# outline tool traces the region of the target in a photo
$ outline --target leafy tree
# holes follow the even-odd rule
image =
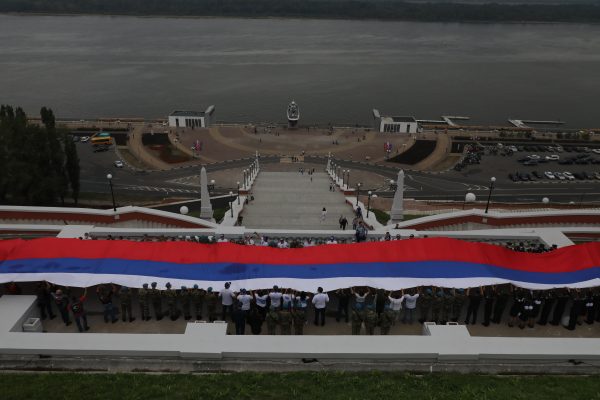
[[[66,137],[65,144],[65,150],[66,162],[65,167],[72,193],[72,197],[76,206],[78,203],[78,199],[80,188],[80,169],[79,160],[76,147],[74,142]]]
[[[59,198],[64,204],[64,198],[68,190],[69,179],[66,168],[65,154],[68,141],[64,132],[59,132],[56,128],[55,118],[52,111],[44,107],[41,111],[42,125],[28,124],[25,112],[20,108],[14,109],[10,106],[0,106],[0,166],[3,172],[0,176],[0,201],[14,204],[35,205],[54,205]],[[70,163],[78,168],[78,162],[76,148],[71,148]],[[73,177],[72,185],[78,196],[79,188],[79,176],[78,171]]]

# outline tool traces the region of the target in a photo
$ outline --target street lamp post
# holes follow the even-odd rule
[[[350,169],[347,170],[346,186],[348,188],[349,188],[350,178]]]
[[[245,169],[241,172],[243,172],[243,188],[246,188],[248,186],[247,183],[248,182],[247,177],[247,170]]]
[[[367,211],[366,218],[370,217],[369,216],[370,206],[370,202],[372,195],[372,191],[368,191],[368,198]]]
[[[394,180],[390,180],[390,190],[394,191],[395,189],[396,191],[395,182]]]
[[[114,212],[116,212],[116,205],[114,193],[112,181],[113,176],[109,173],[106,177],[108,179],[111,192],[113,207]]]
[[[233,192],[230,191],[229,194],[230,197],[229,200],[231,215],[232,219],[234,215],[233,212]]]
[[[356,206],[358,206],[359,200],[360,191],[361,183],[359,183],[361,182],[357,183],[357,193]]]
[[[213,190],[214,192],[215,186],[215,181],[213,178],[208,186],[209,191],[210,190]]]
[[[491,177],[490,181],[490,185],[488,197],[485,211],[486,215],[488,213],[492,192],[494,188],[494,184],[496,180],[496,178],[495,177]]]
[[[345,184],[346,174],[346,170],[344,169],[342,169],[342,186],[341,184],[342,188],[343,188]]]
[[[542,199],[542,203],[546,205],[548,204],[550,200],[549,199],[548,197],[543,197]]]
[[[239,206],[240,204],[240,183],[238,180],[237,185],[237,200]]]

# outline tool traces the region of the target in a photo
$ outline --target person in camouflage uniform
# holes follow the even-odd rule
[[[389,304],[386,304],[382,313],[380,317],[380,329],[381,335],[388,335],[393,324],[396,315],[391,308]]]
[[[179,315],[179,311],[177,307],[177,299],[178,295],[176,291],[171,289],[172,285],[168,282],[165,286],[166,286],[166,290],[164,291],[164,295],[167,303],[168,313],[172,321],[178,320]]]
[[[181,302],[182,310],[184,317],[185,320],[190,320],[191,318],[191,291],[188,290],[186,286],[181,286],[181,289],[179,295]]]
[[[294,335],[303,335],[303,328],[306,323],[307,319],[307,315],[306,315],[308,304],[308,299],[305,292],[301,292],[300,295],[295,298],[295,305],[293,310],[292,315],[294,326]]]
[[[127,286],[121,286],[119,292],[119,296],[121,308],[122,321],[125,322],[127,318],[127,314],[129,317],[129,322],[133,322],[135,319],[132,314],[132,293]]]
[[[442,311],[444,304],[444,293],[443,288],[439,287],[434,291],[431,303],[432,317],[431,321],[438,323],[442,322]]]
[[[352,335],[360,335],[361,330],[364,317],[364,313],[362,307],[362,303],[358,303],[352,310],[351,315],[352,331]]]
[[[191,292],[191,298],[197,321],[202,319],[203,302],[205,294],[204,290],[199,289],[199,285],[195,284]]]
[[[162,295],[161,291],[157,287],[157,283],[153,282],[151,285],[152,289],[149,291],[149,295],[152,302],[153,307],[157,321],[161,321],[163,317],[162,308]]]
[[[148,284],[144,283],[142,288],[138,290],[138,298],[140,306],[141,315],[142,321],[147,321],[151,319],[149,305],[149,301],[150,303]]]
[[[493,323],[498,324],[500,323],[505,310],[511,295],[510,284],[503,284],[496,287],[496,300],[491,321]]]
[[[419,299],[420,307],[420,311],[421,317],[419,320],[420,323],[423,323],[429,320],[429,312],[431,308],[433,300],[433,291],[431,287],[426,287],[422,292]]]
[[[205,298],[207,305],[207,310],[209,321],[210,322],[211,322],[215,321],[217,317],[216,315],[216,311],[217,307],[218,297],[216,293],[214,293],[212,287],[208,287],[210,288],[207,288],[207,292]]]
[[[276,335],[276,329],[278,322],[279,315],[277,309],[275,308],[271,308],[267,313],[266,317],[267,329],[267,334],[272,335]]]
[[[367,334],[370,335],[374,335],[375,327],[377,326],[378,322],[378,318],[373,304],[369,304],[366,309],[364,319]]]
[[[450,321],[452,316],[452,313],[453,299],[450,291],[446,289],[442,289],[443,295],[443,300],[440,319],[442,323],[446,323]]]
[[[460,288],[458,289],[453,289],[453,295],[451,303],[452,305],[451,317],[451,321],[456,322],[460,320],[461,313],[465,303],[466,295],[464,289]]]
[[[282,308],[279,312],[278,318],[282,335],[291,335],[292,319],[292,315],[290,310],[291,308],[291,304],[289,304],[287,308]]]

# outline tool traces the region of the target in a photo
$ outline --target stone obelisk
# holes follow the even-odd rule
[[[395,224],[403,220],[403,202],[404,180],[404,171],[400,170],[398,174],[396,191],[395,191],[390,217],[389,224]]]
[[[212,206],[210,201],[210,197],[208,188],[208,184],[207,173],[205,167],[202,167],[200,176],[201,194],[201,205],[200,218],[212,221],[213,219],[213,211]]]

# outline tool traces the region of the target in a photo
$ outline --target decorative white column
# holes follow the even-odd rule
[[[392,207],[390,215],[390,219],[388,224],[393,224],[403,221],[403,202],[404,180],[404,171],[400,170],[398,174],[397,181],[397,185],[396,190],[394,196]]]
[[[210,197],[208,188],[208,184],[207,173],[205,167],[202,167],[200,176],[201,194],[201,207],[200,218],[208,220],[213,221],[213,211],[212,206],[210,201]]]

